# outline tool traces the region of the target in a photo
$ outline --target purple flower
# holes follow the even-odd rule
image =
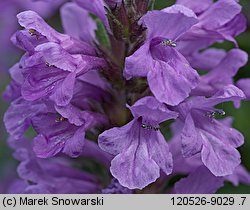
[[[134,104],[130,109],[134,117],[134,118],[131,122],[120,128],[113,128],[102,133],[99,137],[99,146],[104,150],[115,156],[111,163],[111,167],[110,169],[113,176],[118,180],[121,185],[131,189],[137,188],[141,189],[153,182],[160,176],[160,169],[164,171],[164,173],[169,174],[172,172],[172,156],[169,151],[167,143],[159,130],[159,123],[160,123],[166,120],[176,118],[177,114],[167,109],[165,105],[160,103],[154,97],[145,97]],[[150,111],[151,115],[147,115]]]
[[[78,6],[77,4],[73,3],[65,3],[61,8],[61,15],[64,32],[70,36],[79,40],[81,40],[90,44],[92,44],[95,40],[95,30],[97,30],[97,27],[95,22],[89,15],[88,11]]]
[[[24,78],[21,71],[19,64],[20,63],[17,63],[9,69],[9,73],[11,78],[12,79],[10,83],[6,88],[5,93],[4,91],[3,98],[7,101],[13,101],[21,96],[21,86],[24,80]]]
[[[85,132],[88,130],[93,128],[98,125],[102,125],[107,123],[106,116],[100,113],[90,111],[91,107],[88,103],[88,100],[103,100],[103,96],[108,96],[104,91],[97,87],[84,82],[78,82],[77,88],[79,89],[75,91],[75,96],[72,100],[72,103],[63,107],[59,106],[55,106],[49,102],[30,102],[20,98],[14,101],[9,109],[6,113],[4,119],[7,130],[14,138],[20,138],[31,125],[38,134],[34,141],[34,150],[37,156],[42,158],[54,156],[61,151],[73,157],[79,156],[83,152],[85,141]],[[83,86],[90,91],[95,91],[96,95],[92,95],[87,91],[82,91]],[[98,91],[100,92],[99,97],[98,96]]]
[[[177,3],[182,4],[192,9],[198,16],[199,22],[193,27],[183,36],[180,39],[181,41],[179,46],[180,50],[184,55],[189,56],[201,49],[205,48],[216,42],[224,40],[228,40],[234,42],[237,47],[237,43],[234,38],[234,37],[245,31],[246,27],[246,21],[245,17],[241,13],[241,6],[234,0],[220,0],[214,3],[208,0],[204,1],[178,0]]]
[[[218,189],[222,187],[224,182],[228,181],[232,183],[237,187],[239,183],[243,183],[249,186],[250,179],[250,175],[242,165],[237,166],[232,174],[227,176],[221,177],[216,176],[209,171],[203,164],[201,159],[199,155],[195,155],[188,158],[184,158],[182,154],[181,140],[182,140],[178,134],[182,128],[182,124],[177,121],[172,128],[175,135],[173,139],[169,143],[170,150],[173,155],[174,167],[173,174],[172,172],[171,176],[178,175],[186,175],[188,176],[175,183],[174,192],[175,193],[198,194],[202,194],[215,193]],[[231,126],[232,122],[232,118],[226,118],[220,121],[225,125]],[[167,177],[168,180],[171,177]]]
[[[120,184],[116,179],[112,179],[111,184],[106,188],[102,190],[102,194],[132,194],[132,190],[128,189],[129,188],[124,187],[121,185]]]
[[[96,126],[105,122],[105,118],[100,115],[86,111],[81,111],[75,110],[71,107],[67,109],[62,117],[58,117],[57,113],[51,113],[38,115],[32,118],[32,125],[35,130],[38,134],[34,140],[34,150],[37,156],[42,158],[46,158],[54,156],[62,151],[64,153],[72,157],[76,157],[80,155],[84,151],[85,139],[85,132],[90,129]],[[77,112],[78,116],[74,119],[75,116],[69,115],[69,111]],[[78,124],[78,126],[74,125],[70,123],[71,120]]]
[[[190,29],[194,25],[198,22],[197,18],[193,12],[184,6],[176,5],[160,11],[153,11],[149,12],[144,16],[142,17],[141,21],[147,29],[147,37],[145,43],[133,54],[126,59],[124,73],[125,79],[130,79],[133,77],[147,77],[148,83],[151,90],[159,101],[172,105],[177,105],[186,98],[187,98],[192,89],[196,87],[199,77],[196,71],[191,67],[186,59],[175,48],[178,43],[178,38]]]
[[[245,170],[243,166],[239,165],[235,170],[233,174],[225,177],[217,177],[212,174],[206,167],[202,166],[194,168],[192,172],[188,172],[189,174],[186,178],[182,178],[180,181],[176,182],[174,189],[174,193],[181,194],[209,194],[214,193],[220,188],[224,185],[225,181],[228,181],[234,184],[234,186],[238,186],[240,182],[241,183],[248,185],[250,185],[250,174]]]
[[[195,0],[197,1],[189,0],[177,0],[176,3],[177,4],[179,4],[187,7],[191,9],[197,14],[199,15],[200,14],[207,10],[211,5],[212,7],[213,1],[214,0]]]
[[[238,87],[245,93],[247,100],[250,100],[250,79],[248,78],[244,78],[246,79],[241,79],[236,83],[237,87]]]
[[[212,55],[212,51],[210,49],[209,52],[204,51],[200,56],[203,57],[209,55],[207,54],[211,55],[211,57],[205,59],[210,59],[211,63],[215,63],[216,62],[212,62],[212,58],[216,59],[216,60],[220,59],[220,60],[217,65],[213,66],[212,69],[208,69],[208,73],[201,77],[200,81],[197,87],[192,91],[192,95],[199,95],[210,96],[214,94],[218,91],[222,89],[223,87],[234,83],[233,79],[236,74],[241,67],[247,64],[248,56],[244,51],[237,49],[233,49],[227,53],[223,53],[223,55],[221,51],[218,51],[224,56],[218,57],[218,52],[214,51],[213,52],[216,52],[213,58]],[[217,75],[222,75],[224,76],[219,76]],[[217,56],[216,58],[214,57]]]
[[[4,120],[5,126],[9,134],[14,138],[18,139],[22,137],[26,131],[30,126],[31,122],[31,119],[38,114],[44,112],[44,111],[46,107],[44,104],[40,103],[36,103],[25,101],[24,99],[20,97],[13,101],[11,105],[4,115]]]
[[[110,0],[76,0],[63,4],[60,11],[64,33],[60,33],[47,24],[39,14],[30,10],[17,14],[18,22],[23,28],[12,35],[11,42],[26,53],[10,70],[11,81],[4,94],[4,98],[11,103],[3,119],[10,137],[9,144],[15,151],[14,156],[20,163],[17,170],[19,177],[11,177],[12,184],[1,185],[5,192],[16,193],[104,193],[112,194],[151,193],[215,193],[227,180],[236,186],[240,183],[250,184],[249,174],[241,164],[240,155],[237,149],[244,141],[243,135],[232,127],[232,118],[216,119],[226,115],[219,104],[230,101],[238,106],[242,100],[248,99],[248,79],[240,79],[234,87],[234,78],[240,68],[246,64],[248,58],[246,53],[238,48],[227,51],[208,47],[214,43],[229,40],[237,44],[234,38],[245,29],[245,19],[241,13],[241,7],[236,0],[200,1],[178,0],[177,4],[159,11],[148,11],[150,0],[132,1]],[[185,176],[173,185],[168,184],[179,175]],[[52,4],[53,0],[43,0]]]
[[[184,124],[181,132],[182,146],[182,152],[185,158],[191,157],[197,154],[201,154],[201,159],[204,165],[216,176],[224,176],[232,174],[234,170],[240,163],[240,153],[235,149],[243,144],[243,135],[236,130],[214,119],[215,115],[225,115],[224,111],[213,108],[213,106],[226,101],[238,101],[245,98],[245,96],[243,92],[235,86],[230,85],[225,87],[210,98],[200,97],[195,97],[188,101],[183,103],[177,108],[180,114],[180,118]]]
[[[224,181],[222,177],[217,177],[212,174],[206,167],[202,166],[196,169],[196,170],[189,174],[190,175],[186,178],[181,179],[180,181],[175,184],[175,193],[180,194],[202,194],[215,193],[218,189],[224,185]]]
[[[230,182],[233,183],[234,186],[238,186],[240,182],[241,183],[246,184],[246,185],[250,185],[250,175],[248,171],[246,170],[244,166],[240,165],[235,169],[235,170],[233,174],[231,175],[226,176],[225,179],[225,180]]]
[[[102,0],[74,0],[79,6],[91,13],[97,16],[104,24],[107,30],[108,29],[109,31],[109,25],[104,6],[105,6],[105,2]],[[109,2],[111,2],[110,0]]]
[[[97,57],[94,48],[88,44],[72,38],[67,35],[60,34],[46,24],[35,12],[28,11],[18,14],[19,23],[27,29],[31,34],[27,34],[25,31],[17,33],[13,39],[16,44],[26,50],[27,52],[22,58],[19,64],[22,69],[24,80],[23,84],[21,85],[22,95],[24,99],[32,101],[43,98],[49,98],[54,101],[58,106],[64,106],[68,104],[72,98],[76,79],[91,70],[101,69],[107,66],[104,59]]]
[[[67,165],[67,161],[63,159],[44,160],[36,157],[32,151],[32,146],[29,140],[25,139],[18,139],[18,140],[10,138],[9,143],[15,151],[14,156],[21,162],[17,169],[20,177],[24,180],[26,184],[22,182],[17,183],[19,188],[21,184],[23,188],[22,193],[33,193],[38,194],[53,193],[51,194],[60,193],[93,193],[98,192],[99,188],[97,178],[87,173],[73,168]]]
[[[0,4],[0,16],[1,22],[0,31],[1,35],[0,40],[1,47],[0,52],[0,73],[5,72],[6,72],[8,68],[11,63],[9,63],[9,57],[18,56],[20,52],[19,52],[14,48],[13,47],[9,41],[9,40],[12,35],[18,28],[18,26],[15,17],[18,13],[24,10],[30,10],[28,9],[35,11],[41,15],[42,17],[47,18],[51,16],[65,0],[56,0],[49,2],[51,3],[46,2],[29,0],[10,0],[8,1],[1,1]]]

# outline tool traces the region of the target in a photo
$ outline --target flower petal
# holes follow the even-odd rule
[[[187,0],[177,0],[176,3],[176,4],[180,4],[189,8],[195,12],[197,14],[201,13],[206,10],[213,4],[213,0],[205,0],[201,1]]]
[[[182,70],[183,72],[179,72],[174,69],[168,64],[164,62],[160,61],[155,61],[155,65],[153,70],[148,73],[148,80],[149,86],[151,90],[159,101],[170,105],[176,105],[183,101],[184,99],[188,97],[191,90],[197,84],[198,80],[198,74],[195,72],[186,71],[185,73],[183,68]],[[192,78],[192,80],[188,80],[185,76],[188,72],[191,74],[187,77]],[[185,70],[188,69],[187,67]]]
[[[173,167],[173,162],[172,155],[169,151],[169,148],[167,143],[165,139],[161,133],[159,132],[150,132],[150,137],[148,137],[147,142],[149,150],[150,155],[152,159],[153,159],[166,175],[168,175],[172,173]]]
[[[45,60],[45,61],[49,63],[49,65],[53,65],[61,69],[66,71],[75,72],[80,65],[80,61],[78,57],[77,58],[73,56],[70,54],[59,45],[55,43],[51,42],[50,42],[39,45],[34,49],[41,54]]]
[[[153,63],[149,48],[149,42],[146,42],[136,51],[130,56],[126,58],[125,63],[124,76],[127,80],[132,78],[133,77],[146,77],[148,72],[153,69]]]
[[[47,24],[36,12],[32,11],[28,10],[30,11],[25,11],[18,14],[17,16],[19,24],[23,27],[30,31],[34,31],[35,35],[40,39],[40,38],[44,39],[45,37],[49,42],[53,42],[59,44],[65,49],[72,52],[72,53],[78,51],[82,52],[83,54],[94,55],[96,54],[95,49],[87,43],[78,41],[77,39],[74,39],[68,35],[59,33]]]
[[[17,16],[19,24],[23,27],[29,30],[34,30],[38,32],[42,35],[44,36],[50,41],[57,43],[59,43],[65,40],[66,39],[68,39],[68,36],[66,35],[61,34],[57,32],[44,21],[36,12],[32,11],[26,11],[19,13]]]
[[[46,158],[54,156],[64,149],[65,145],[67,141],[74,137],[75,133],[79,128],[68,123],[66,120],[61,122],[56,122],[57,117],[56,114],[44,114],[42,115],[38,115],[32,119],[32,123],[33,127],[38,134],[38,135],[34,140],[34,151],[38,157],[42,158]]]
[[[203,141],[203,147],[201,153],[201,157],[202,161],[207,168],[216,176],[224,176],[232,174],[237,166],[241,163],[240,157],[240,153],[233,147],[229,145],[224,144],[222,141],[209,133],[203,130],[200,131]]]
[[[100,148],[105,151],[113,155],[117,155],[123,151],[124,149],[128,147],[131,142],[129,141],[131,140],[128,136],[129,131],[133,128],[134,124],[134,121],[131,121],[131,122],[123,126],[124,127],[116,128],[116,127],[105,131],[101,134],[99,135],[98,142]]]
[[[196,128],[193,120],[191,114],[188,114],[188,115],[185,121],[185,124],[182,130],[181,134],[181,138],[182,152],[183,156],[187,158],[195,155],[200,152],[201,152],[202,148],[202,137],[198,130]]]
[[[188,60],[193,68],[199,69],[202,70],[211,70],[217,66],[222,60],[226,55],[226,51],[222,49],[210,48],[206,50],[205,50],[202,52],[195,52],[192,56],[188,58]]]
[[[55,100],[56,105],[60,106],[64,106],[68,105],[73,97],[74,88],[76,76],[76,74],[75,72],[71,72],[71,73],[67,75],[67,76],[63,81],[55,90],[55,91],[50,97],[54,102]]]
[[[220,103],[228,101],[238,102],[241,100],[245,99],[246,97],[242,90],[233,85],[228,85],[226,86],[225,86],[215,94],[211,97],[204,101],[204,106],[211,107]]]
[[[199,127],[217,138],[226,145],[229,145],[235,148],[240,147],[244,142],[244,136],[237,130],[231,127],[231,125],[226,125],[223,121],[213,120],[210,119],[205,116],[200,116],[199,119],[197,118],[196,122],[199,126]]]
[[[225,177],[225,180],[231,182],[234,186],[238,186],[241,182],[242,183],[249,186],[250,184],[250,175],[246,168],[242,165],[239,165],[235,170],[233,174]]]
[[[107,119],[106,119],[105,115],[95,112],[87,111],[89,110],[84,110],[84,111],[73,105],[71,104],[69,104],[65,106],[55,106],[56,111],[63,117],[67,119],[70,123],[75,125],[78,126],[84,126],[86,129],[92,127],[97,124],[102,124],[102,125],[107,123]]]
[[[42,112],[45,111],[45,107],[43,104],[39,103],[34,103],[27,101],[26,101],[21,97],[12,102],[12,103],[8,110],[6,112],[4,116],[4,122],[7,130],[11,135],[12,136],[17,139],[21,137],[22,137],[26,130],[30,127],[31,123],[31,119],[37,114]]]
[[[109,25],[108,20],[106,16],[106,13],[104,7],[105,6],[103,1],[101,0],[74,0],[78,5],[86,10],[91,13],[95,15],[100,18],[106,27],[108,29],[109,29]]]
[[[48,67],[47,68],[45,64],[42,66],[37,66],[29,69],[25,78],[25,80],[22,86],[21,92],[24,99],[32,101],[42,98],[43,98],[51,94],[55,91],[55,89],[63,80],[68,74],[68,73],[59,69],[52,67]]]
[[[133,106],[129,107],[132,113],[135,118],[144,117],[142,118],[147,118],[147,120],[151,120],[154,122],[160,123],[167,120],[177,118],[178,114],[175,112],[169,110],[166,106],[166,105],[161,103],[151,96],[147,96],[137,101]],[[151,113],[149,117],[148,114],[148,113]]]
[[[64,153],[70,156],[71,157],[78,157],[83,152],[85,143],[85,133],[86,129],[83,125],[83,127],[81,127],[76,131],[72,137],[67,140],[65,144],[63,149],[63,153]]]
[[[95,39],[95,31],[97,28],[96,24],[92,18],[90,17],[88,12],[74,3],[67,3],[62,6],[60,11],[61,13],[62,22],[65,33],[68,34],[73,37],[91,44]]]
[[[145,15],[141,18],[142,23],[147,27],[148,31],[148,39],[151,39],[155,37],[163,37],[171,40],[175,40],[184,33],[189,30],[192,26],[198,22],[197,18],[193,11],[183,6],[179,5],[175,5],[173,6],[161,11],[150,11]]]
[[[213,4],[212,5],[208,10],[199,16],[199,24],[203,26],[205,29],[210,30],[216,29],[224,25],[230,21],[233,20],[234,17],[241,12],[241,6],[234,0],[220,0]]]
[[[220,188],[224,185],[224,181],[223,178],[214,176],[206,167],[202,166],[201,166],[191,173],[190,173],[188,177],[182,179],[175,184],[175,193],[180,194],[210,194],[214,193]]]
[[[237,87],[239,87],[245,94],[248,100],[250,100],[250,79],[248,78],[244,78],[246,79],[240,79],[237,83]]]
[[[193,92],[193,94],[200,94],[208,96],[210,96],[214,94],[225,86],[228,85],[233,84],[233,78],[236,74],[240,68],[246,64],[248,60],[248,55],[243,51],[238,49],[234,49],[230,51],[229,51],[217,66],[216,66],[205,75],[201,77],[200,82],[198,86]],[[217,76],[219,75],[224,75],[222,76]]]
[[[153,182],[160,176],[159,167],[155,161],[150,157],[149,149],[147,144],[148,136],[146,136],[140,125],[137,121],[134,121],[133,127],[129,132],[126,137],[131,142],[129,147],[121,153],[115,157],[112,161],[110,170],[113,176],[118,180],[121,185],[130,189],[141,189]]]

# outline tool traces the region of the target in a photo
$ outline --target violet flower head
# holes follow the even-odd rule
[[[245,30],[245,19],[241,12],[241,6],[235,0],[203,1],[178,0],[176,4],[161,10],[152,10],[154,1],[144,0],[139,1],[115,0],[74,0],[63,4],[60,8],[63,32],[59,32],[46,22],[39,13],[31,10],[23,11],[16,16],[21,28],[11,38],[12,43],[24,52],[20,60],[9,69],[11,80],[5,91],[4,98],[11,103],[4,116],[5,127],[10,136],[9,143],[14,152],[13,156],[20,162],[15,179],[6,192],[27,193],[93,193],[116,194],[149,193],[214,193],[228,181],[237,186],[240,182],[250,186],[250,175],[241,162],[241,155],[237,149],[244,143],[244,136],[231,125],[232,119],[223,109],[222,103],[233,102],[239,109],[241,100],[249,100],[249,79],[243,78],[235,83],[235,77],[240,68],[246,64],[248,59],[247,53],[237,48],[228,51],[209,47],[216,42],[231,41],[238,46],[234,38]],[[180,175],[184,177],[170,186],[170,180]],[[53,0],[43,0],[49,4]]]
[[[237,74],[238,70],[246,64],[248,60],[248,56],[247,53],[239,49],[233,49],[226,53],[226,52],[220,50],[218,53],[218,51],[214,49],[210,49],[209,52],[205,51],[200,54],[204,54],[205,55],[200,55],[197,57],[205,56],[203,57],[210,55],[210,62],[216,65],[205,70],[209,71],[203,77],[202,75],[198,86],[192,91],[192,95],[198,95],[211,96],[221,89],[225,86],[232,84],[234,84],[233,78]],[[212,61],[216,59],[216,62]],[[219,62],[218,63],[217,66],[215,63]],[[219,76],[217,75],[222,75],[224,76]],[[198,62],[197,65],[199,65]]]
[[[180,50],[182,53],[188,57],[192,56],[192,54],[211,45],[216,42],[220,42],[226,40],[233,42],[237,47],[237,43],[234,38],[241,33],[246,30],[246,20],[244,16],[241,12],[242,7],[237,1],[233,0],[220,0],[214,3],[213,1],[207,0],[203,1],[199,0],[195,1],[187,0],[178,0],[177,3],[178,4],[184,5],[191,9],[197,14],[199,21],[196,25],[189,30],[185,36],[181,37]]]
[[[46,160],[38,158],[35,155],[32,151],[31,143],[27,139],[17,140],[10,138],[9,141],[10,146],[14,149],[15,153],[14,154],[15,158],[21,162],[17,170],[20,177],[25,181],[25,185],[22,183],[23,186],[22,193],[30,193],[41,194],[50,193],[54,194],[63,193],[94,193],[99,189],[98,182],[97,178],[87,173],[67,166],[67,161],[58,159],[46,161]]]
[[[199,153],[200,153],[203,164],[216,176],[224,176],[232,174],[234,170],[240,163],[240,153],[235,149],[243,144],[243,135],[236,130],[214,119],[215,115],[225,115],[224,111],[212,107],[217,104],[231,100],[236,102],[246,97],[243,92],[235,86],[230,85],[225,87],[210,98],[200,97],[195,97],[185,103],[181,104],[178,109],[181,114],[181,117],[184,124],[181,134],[182,144],[182,150],[184,157],[190,157]]]
[[[242,79],[238,81],[236,85],[241,89],[242,89],[246,96],[249,101],[250,97],[250,79],[248,78],[244,79]]]
[[[99,146],[104,150],[117,157],[112,160],[110,169],[112,174],[122,185],[132,189],[138,188],[141,189],[152,182],[154,182],[160,175],[160,169],[164,171],[167,175],[171,173],[173,165],[172,162],[172,156],[169,150],[168,146],[159,130],[159,123],[169,119],[173,119],[177,117],[177,113],[171,111],[166,108],[164,104],[159,103],[154,97],[146,97],[136,102],[130,109],[134,117],[132,121],[120,128],[113,128],[103,133],[99,136]],[[148,116],[149,111],[152,115]]]
[[[129,189],[125,187],[124,187],[121,185],[120,184],[116,179],[113,179],[110,185],[106,188],[102,190],[102,194],[131,194],[132,192],[133,191]]]
[[[129,79],[133,77],[147,77],[149,86],[151,90],[159,101],[172,105],[177,105],[187,97],[192,89],[196,87],[199,78],[197,73],[190,65],[183,55],[178,52],[175,48],[178,44],[178,38],[190,29],[194,25],[198,22],[196,15],[192,11],[185,7],[177,5],[158,11],[151,11],[142,17],[141,21],[147,28],[147,37],[145,43],[132,55],[126,59],[124,74],[125,78]]]
[[[32,10],[39,13],[43,18],[48,18],[55,14],[58,8],[62,5],[65,0],[56,0],[49,2],[44,1],[26,0],[11,0],[7,1],[0,1],[0,9],[1,13],[0,15],[1,23],[0,30],[1,34],[0,41],[1,46],[0,53],[0,73],[4,73],[8,70],[10,63],[7,58],[10,56],[19,56],[20,52],[15,48],[13,46],[9,41],[10,38],[13,34],[18,28],[18,25],[15,16],[20,12],[26,10]]]
[[[60,34],[46,24],[36,13],[29,11],[18,14],[19,23],[27,29],[31,33],[29,35],[24,31],[22,35],[16,34],[16,43],[21,42],[21,46],[28,51],[23,57],[20,63],[22,70],[23,68],[24,82],[21,87],[23,98],[33,101],[42,98],[50,97],[58,106],[64,106],[68,104],[72,98],[74,89],[75,81],[76,78],[91,70],[104,67],[106,64],[104,59],[96,57],[94,48],[93,48],[87,43],[76,40],[67,35]],[[33,38],[29,36],[35,36],[32,40],[26,40]],[[39,42],[40,38],[42,39],[40,44]],[[35,40],[35,43],[29,43]]]

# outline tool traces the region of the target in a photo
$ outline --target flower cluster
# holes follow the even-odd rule
[[[18,29],[18,25],[15,17],[17,13],[21,12],[21,11],[30,9],[39,13],[43,17],[47,18],[53,15],[58,8],[65,0],[44,1],[34,0],[13,0],[3,1],[0,2],[0,20],[1,18],[0,31],[1,34],[0,41],[1,46],[0,51],[0,72],[1,76],[6,73],[9,66],[9,58],[11,57],[13,61],[17,58],[20,53],[11,43],[9,40],[12,34]]]
[[[241,12],[241,6],[234,0],[219,0],[214,3],[212,0],[177,0],[176,4],[161,10],[151,10],[154,1],[144,0],[75,0],[63,5],[60,10],[64,33],[60,33],[52,28],[34,11],[21,12],[17,16],[19,24],[23,29],[15,33],[11,39],[14,44],[25,52],[20,61],[10,69],[11,81],[4,94],[5,100],[12,102],[4,117],[6,128],[10,135],[9,143],[15,152],[14,157],[19,160],[18,173],[20,177],[12,186],[10,192],[35,193],[135,193],[139,190],[154,193],[215,193],[227,180],[237,185],[241,182],[250,185],[250,176],[241,164],[240,154],[237,149],[244,143],[244,137],[240,132],[231,127],[232,121],[231,117],[221,118],[228,114],[216,105],[229,101],[233,101],[236,107],[240,107],[240,101],[250,99],[250,79],[243,79],[234,84],[234,77],[240,68],[246,64],[248,57],[244,51],[240,50],[234,38],[246,29],[246,21]],[[235,48],[228,51],[209,47],[216,43],[226,40],[235,43]],[[185,176],[172,186],[165,184],[176,175]],[[101,169],[93,171],[85,169],[88,164],[98,164]],[[170,130],[172,135],[170,139],[166,137]]]

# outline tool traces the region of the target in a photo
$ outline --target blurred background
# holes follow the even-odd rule
[[[32,0],[0,0],[0,94],[1,96],[10,79],[8,73],[8,68],[17,62],[21,56],[22,52],[12,46],[11,42],[9,41],[11,36],[19,27],[17,23],[16,14],[25,10],[33,10],[37,12],[46,19],[48,23],[58,30],[62,32],[62,28],[60,24],[60,19],[59,10],[60,6],[65,0],[54,0],[53,3],[44,3]],[[4,193],[5,188],[11,178],[16,176],[16,170],[17,162],[12,158],[11,151],[6,144],[6,141],[8,137],[3,122],[3,115],[9,104],[7,103],[0,96],[0,193]],[[242,132],[245,137],[245,144],[241,147],[239,149],[242,156],[242,163],[250,172],[250,101],[244,101],[242,104],[240,109],[235,109],[232,103],[224,103],[223,108],[228,115],[233,116],[234,120],[233,126],[241,132]],[[248,30],[236,38],[239,44],[239,47],[250,55],[250,0],[241,0],[240,2],[243,7],[243,12],[248,20]],[[250,186],[246,186],[242,184],[237,187],[235,187],[226,182],[224,187],[220,189],[217,193],[250,193]],[[249,63],[239,71],[235,79],[236,81],[242,78],[250,78],[250,63]],[[155,0],[155,9],[161,9],[167,6],[174,4],[175,0]],[[226,43],[213,45],[214,47],[221,48],[228,50],[235,47],[231,42],[224,42]]]

